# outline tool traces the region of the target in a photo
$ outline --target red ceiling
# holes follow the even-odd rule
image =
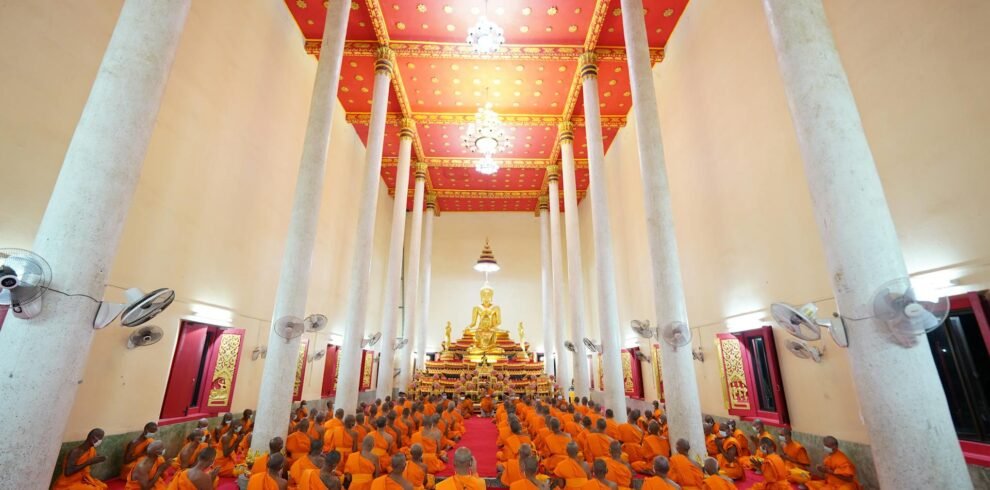
[[[599,99],[603,122],[603,136],[607,150],[632,106],[624,51],[620,0],[573,0],[564,2],[501,0],[488,2],[487,13],[484,0],[354,0],[351,5],[345,52],[338,97],[360,138],[366,143],[374,73],[375,49],[386,33],[376,31],[371,17],[380,15],[395,53],[398,76],[390,90],[382,177],[394,194],[399,120],[403,115],[417,119],[417,139],[412,160],[425,159],[429,166],[427,189],[436,193],[440,211],[535,211],[539,196],[546,194],[546,166],[560,159],[556,144],[557,124],[566,114],[575,122],[574,150],[578,163],[576,183],[582,198],[588,186],[587,151],[580,86],[576,86],[577,59],[589,42],[599,51]],[[478,157],[462,148],[461,135],[478,107],[488,102],[500,114],[512,140],[512,150],[496,156],[503,168],[489,177],[473,170],[473,159]],[[646,2],[645,16],[651,49],[663,47],[689,0],[655,0]],[[285,0],[307,41],[307,49],[317,53],[327,10],[323,0]],[[482,14],[504,28],[506,44],[497,55],[483,57],[473,54],[465,42],[467,31]],[[601,20],[598,36],[588,34],[596,17]]]

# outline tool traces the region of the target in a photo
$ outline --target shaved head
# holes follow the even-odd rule
[[[710,457],[705,459],[704,464],[704,470],[706,474],[710,475],[714,475],[718,473],[719,469],[719,465],[717,460]]]
[[[653,467],[654,473],[658,476],[665,477],[669,470],[669,461],[666,457],[662,456],[657,456],[653,462]]]
[[[456,450],[454,454],[454,466],[456,473],[463,474],[470,472],[474,461],[474,457],[469,449],[465,447],[461,447]]]
[[[578,446],[573,440],[567,444],[566,449],[568,456],[572,458],[576,458],[578,454],[579,450]]]

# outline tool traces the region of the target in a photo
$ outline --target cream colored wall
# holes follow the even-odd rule
[[[795,137],[760,1],[693,0],[672,37],[665,61],[654,70],[689,316],[695,331],[694,347],[703,347],[707,361],[695,364],[704,412],[725,416],[713,337],[726,328],[727,319],[756,311],[757,319],[773,300],[800,303],[815,301],[826,315],[835,308]],[[990,3],[959,0],[935,4],[921,0],[894,2],[856,2],[825,0],[827,11],[875,156],[911,273],[946,268],[942,273],[923,276],[921,280],[961,278],[962,287],[941,290],[945,293],[987,287],[990,233],[985,226],[990,168],[985,162],[990,142],[985,136],[990,130],[990,67],[984,62],[990,43],[980,31],[990,18]],[[619,133],[606,158],[622,325],[632,318],[654,318],[649,277],[649,252],[645,238],[634,123]],[[846,352],[827,339],[824,363],[818,364],[796,358],[778,348],[792,424],[796,431],[834,435],[844,440],[869,442],[860,420]],[[591,221],[589,203],[581,203],[582,225]],[[775,333],[779,346],[787,336]]]
[[[111,434],[137,430],[147,421],[158,419],[180,318],[193,314],[194,304],[212,305],[231,311],[233,326],[247,329],[233,403],[235,411],[255,406],[264,361],[250,361],[250,351],[266,342],[317,61],[304,53],[298,28],[282,2],[225,0],[193,3],[111,275],[107,297],[119,298],[124,287],[173,287],[179,296],[172,307],[152,322],[166,329],[165,339],[150,347],[129,351],[123,348],[130,331],[115,325],[97,333],[64,439],[78,440],[95,425]],[[7,72],[0,95],[0,161],[6,185],[0,196],[2,245],[30,248],[62,160],[118,14],[121,1],[92,4],[60,2],[57,8],[35,2],[6,2],[0,5],[0,63]],[[330,318],[330,333],[342,334],[359,188],[354,182],[362,178],[364,147],[337,106],[309,292],[308,311],[324,313]],[[382,187],[378,200],[372,289],[380,288],[392,200]],[[318,398],[322,382],[323,361],[310,364],[303,398]],[[368,324],[378,326],[380,310],[377,296],[369,303]],[[327,334],[312,343],[326,345]]]
[[[527,342],[538,346],[543,340],[541,293],[539,219],[531,213],[443,213],[434,219],[431,302],[427,339],[427,351],[438,350],[444,334],[444,327],[447,321],[452,321],[452,336],[456,339],[471,320],[471,308],[480,303],[479,290],[484,281],[483,274],[474,271],[473,267],[481,252],[486,236],[489,240],[501,270],[490,275],[490,281],[495,291],[494,302],[502,308],[502,329],[508,330],[513,339],[518,340],[518,322],[524,322]]]

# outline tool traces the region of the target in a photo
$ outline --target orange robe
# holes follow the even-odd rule
[[[382,476],[375,479],[370,486],[371,490],[402,490],[403,486],[395,481],[387,474]]]
[[[321,470],[317,469],[315,470],[311,469],[303,472],[297,488],[300,490],[328,490],[328,488],[321,479]]]
[[[129,480],[130,473],[142,458],[145,455],[146,449],[153,439],[149,438],[145,438],[136,444],[132,450],[132,452],[135,456],[135,458],[131,463],[125,464],[121,467],[121,471],[118,477],[126,481]]]
[[[269,454],[266,453],[256,458],[250,472],[251,476],[258,474],[267,472],[267,463],[269,459]]]
[[[350,455],[347,460],[344,469],[344,473],[350,473],[352,477],[351,485],[348,490],[370,490],[375,471],[375,465],[367,459],[359,452],[355,452]]]
[[[564,433],[557,434],[551,433],[545,439],[547,450],[547,456],[543,463],[544,467],[548,473],[553,473],[557,465],[568,458],[566,450],[567,443],[571,442],[571,438],[567,437]]]
[[[311,446],[311,440],[308,435],[300,431],[296,431],[288,435],[285,441],[285,448],[287,455],[287,462],[290,467],[295,461],[309,453]]]
[[[519,450],[523,443],[532,445],[532,441],[528,436],[512,434],[507,437],[502,451],[496,452],[497,459],[502,462],[513,459],[517,459]]]
[[[655,476],[644,479],[642,486],[640,490],[674,490],[675,487],[669,484],[665,479],[660,477]]]
[[[580,486],[581,490],[609,490],[609,486],[600,482],[596,479],[591,479],[581,487]]]
[[[706,450],[709,457],[716,457],[719,453],[718,447],[715,434],[707,434],[705,439],[706,445]]]
[[[106,484],[92,476],[90,473],[90,466],[87,466],[70,476],[65,476],[63,471],[51,488],[53,490],[82,490],[105,489],[109,487]],[[84,453],[74,462],[77,464],[84,462],[96,456],[96,448],[92,447]]]
[[[229,478],[234,476],[235,459],[236,451],[232,449],[229,456],[223,456],[223,448],[217,447],[217,453],[213,467],[220,468],[219,476]]]
[[[565,488],[580,488],[588,483],[588,476],[581,464],[577,461],[571,458],[567,458],[556,465],[554,471],[554,475],[565,480]]]
[[[745,478],[745,471],[741,463],[738,459],[734,462],[729,462],[723,454],[719,454],[717,458],[719,465],[720,473],[733,479],[734,480],[741,480]],[[738,442],[732,437],[728,437],[723,440],[723,447],[725,451],[728,451],[731,446],[736,446],[738,455]]]
[[[141,490],[140,484],[132,478],[131,474],[130,472],[123,490]],[[154,476],[160,466],[164,464],[165,461],[163,457],[159,456],[148,474],[149,478]],[[152,489],[157,490],[165,490],[167,486],[161,477],[155,483]],[[145,458],[140,458],[137,463],[138,463]],[[145,456],[146,459],[149,456]]]
[[[419,463],[410,460],[407,464],[402,476],[413,485],[414,489],[418,490],[422,490],[433,487],[433,476],[428,474],[428,469],[425,468],[425,463]]]
[[[423,462],[427,465],[429,473],[436,473],[441,471],[446,468],[446,464],[439,457],[437,453],[438,451],[437,442],[432,438],[423,436],[422,430],[413,435],[411,442],[414,444],[420,444],[423,449]]]
[[[701,488],[704,479],[704,475],[702,470],[691,462],[688,458],[682,454],[678,453],[671,456],[670,461],[670,469],[667,477],[682,486],[682,490],[696,489]]]
[[[289,471],[288,488],[291,490],[298,488],[299,482],[301,482],[305,471],[314,469],[319,470],[319,467],[312,463],[309,457],[301,457],[291,466]]]
[[[489,413],[494,409],[494,403],[490,397],[486,397],[481,400],[480,406],[482,412]]]
[[[720,475],[710,475],[704,479],[702,489],[705,490],[737,490],[736,484],[727,478]]]
[[[617,440],[621,440],[619,433],[619,425],[614,419],[606,418],[606,425],[605,434],[612,438]]]
[[[170,482],[166,490],[197,490],[196,486],[189,478],[187,474],[188,470],[183,470],[177,474]]]
[[[501,474],[500,479],[502,484],[508,487],[514,482],[526,478],[522,470],[521,470],[518,458],[512,459],[505,462],[504,468]]]
[[[390,471],[390,458],[394,448],[394,442],[390,443],[383,433],[376,431],[369,434],[375,439],[375,445],[371,452],[379,457],[379,466],[382,470],[384,472]]]
[[[436,490],[486,490],[486,485],[484,480],[478,477],[463,475],[455,475],[447,478],[436,486]]]
[[[616,483],[620,490],[628,490],[631,486],[632,478],[633,474],[630,468],[624,462],[616,460],[610,457],[601,458],[605,461],[607,468],[606,479]]]
[[[810,459],[805,448],[801,444],[793,440],[789,443],[786,443],[781,446],[783,451],[787,456],[803,465],[803,467],[789,461],[784,460],[789,472],[788,481],[797,484],[804,484],[810,480],[810,474],[806,468],[810,468]]]
[[[509,490],[540,490],[540,487],[532,483],[528,478],[524,478],[514,482],[509,486]]]
[[[826,480],[812,480],[805,483],[809,489],[816,490],[859,490],[859,484],[855,477],[857,472],[855,466],[851,461],[843,452],[837,449],[834,453],[830,454],[824,458],[823,465],[835,473],[842,476],[853,477],[851,482],[844,481],[832,475],[826,475]]]
[[[587,434],[585,442],[585,458],[590,463],[599,458],[608,458],[610,454],[609,449],[612,439],[603,433],[597,433],[593,432]]]
[[[635,470],[642,473],[652,473],[654,457],[661,456],[670,457],[670,449],[669,442],[657,435],[651,434],[645,436],[641,448],[641,455],[642,459],[631,463]]]
[[[349,455],[353,452],[354,446],[354,439],[346,428],[341,425],[330,431],[325,432],[324,439],[324,449],[328,452],[334,450],[340,453],[341,457],[338,471],[342,471],[345,463]]]
[[[782,458],[777,454],[770,454],[763,460],[761,471],[764,481],[754,484],[752,490],[790,490],[791,486],[787,480],[789,472]]]
[[[264,473],[251,476],[248,483],[247,490],[279,490],[278,482],[266,472]]]

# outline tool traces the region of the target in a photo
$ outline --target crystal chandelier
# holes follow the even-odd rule
[[[475,170],[480,173],[486,175],[490,175],[494,174],[498,171],[500,167],[496,161],[489,155],[485,155],[482,159],[478,160],[475,166]]]
[[[488,54],[497,51],[505,41],[503,29],[482,15],[474,26],[468,30],[467,43],[473,47],[478,54]]]
[[[475,116],[475,121],[469,124],[462,138],[462,143],[465,149],[474,153],[479,153],[489,157],[493,154],[509,150],[512,146],[501,123],[499,115],[490,109],[490,103],[479,109]]]

